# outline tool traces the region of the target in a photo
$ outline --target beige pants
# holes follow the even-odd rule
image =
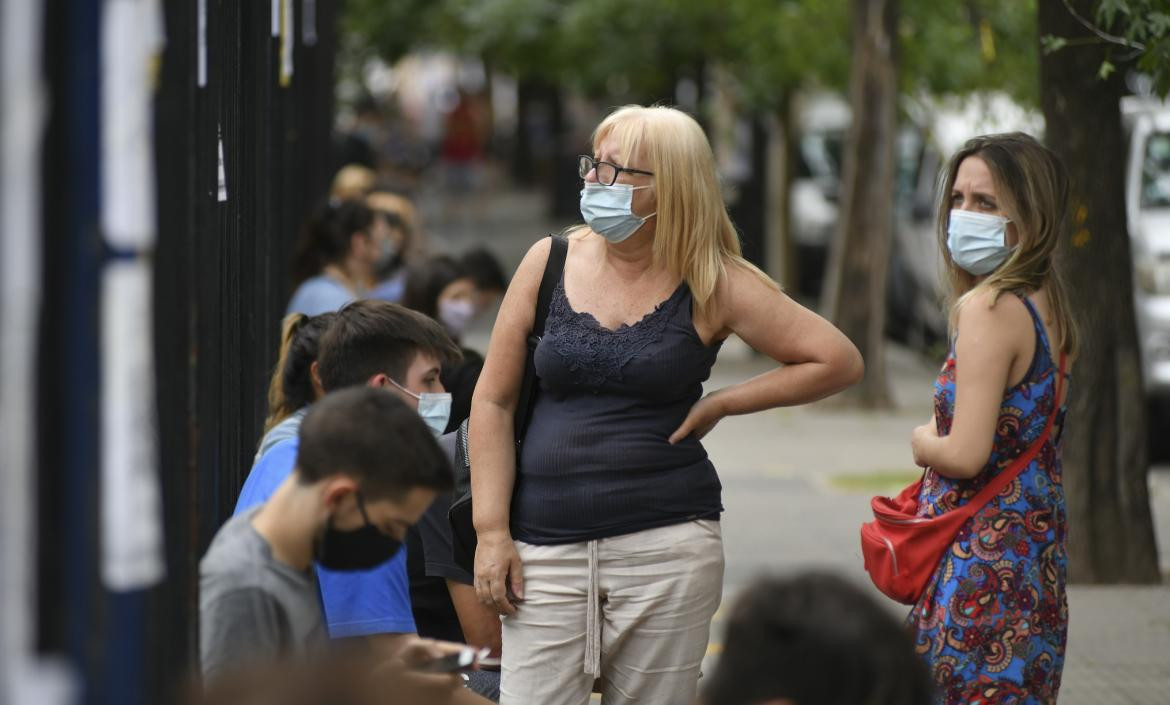
[[[720,523],[705,519],[606,539],[566,545],[544,546],[515,542],[524,566],[524,599],[514,616],[502,618],[503,656],[500,705],[578,705],[588,702],[596,678],[600,678],[603,704],[644,703],[655,705],[689,705],[694,701],[699,670],[709,639],[710,622],[721,600],[724,561]]]

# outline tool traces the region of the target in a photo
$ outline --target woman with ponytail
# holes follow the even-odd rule
[[[273,445],[297,434],[301,420],[311,404],[324,394],[316,373],[316,363],[319,339],[336,316],[331,312],[313,316],[294,313],[285,317],[282,328],[281,345],[268,389],[268,415],[265,421],[264,434],[254,460],[254,464]]]
[[[293,282],[297,287],[285,312],[311,315],[338,310],[348,302],[362,297],[374,286],[377,273],[381,265],[395,256],[394,244],[382,229],[373,227],[373,214],[367,206],[357,201],[329,202],[310,219],[297,245],[294,255]]]

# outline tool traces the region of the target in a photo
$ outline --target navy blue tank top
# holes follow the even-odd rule
[[[534,353],[540,387],[519,458],[511,515],[513,538],[536,545],[580,542],[700,519],[718,518],[722,510],[720,481],[701,443],[692,436],[672,446],[667,442],[701,394],[721,344],[704,345],[692,323],[692,294],[684,282],[668,299],[638,322],[612,331],[601,326],[591,314],[573,311],[567,299],[562,278],[554,290],[543,337]]]

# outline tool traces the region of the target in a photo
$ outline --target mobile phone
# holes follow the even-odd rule
[[[450,673],[463,672],[475,670],[477,665],[491,653],[489,648],[478,649],[468,646],[459,651],[436,659],[420,666],[419,670],[427,672],[444,673]]]

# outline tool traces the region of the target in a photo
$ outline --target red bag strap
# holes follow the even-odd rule
[[[1038,454],[1049,438],[1056,418],[1062,406],[1061,401],[1066,365],[1066,353],[1061,351],[1056,381],[1053,407],[1047,419],[1045,428],[1038,438],[1031,444],[1027,451],[1016,459],[1010,466],[990,480],[971,501],[958,510],[968,515],[974,515],[994,497],[1004,490]]]

